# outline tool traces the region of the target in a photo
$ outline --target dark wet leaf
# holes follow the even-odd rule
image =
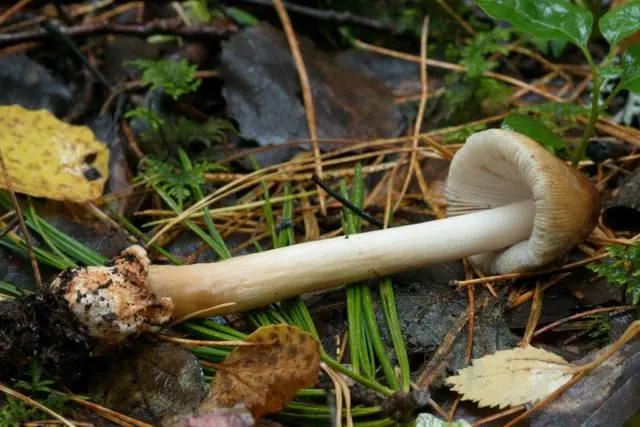
[[[335,59],[338,63],[355,71],[376,79],[383,83],[397,96],[418,94],[421,90],[420,71],[419,64],[400,59],[383,56],[375,53],[358,50],[348,50],[336,55]],[[429,76],[429,90],[436,89],[438,84],[441,84],[435,76]]]
[[[603,214],[603,221],[605,225],[615,231],[630,231],[635,232],[640,231],[640,169],[636,169],[632,174],[627,177],[622,185],[618,190],[614,198],[605,208]]]
[[[590,11],[583,7],[578,6],[567,0],[478,0],[477,4],[492,18],[509,22],[517,28],[533,35],[542,40],[563,40],[570,41],[585,49],[592,30],[593,17]]]
[[[102,372],[96,367],[92,395],[106,406],[144,421],[156,424],[160,418],[169,415],[192,413],[199,405],[207,391],[205,380],[199,360],[185,347],[171,343],[151,343],[137,342],[134,348],[112,358]]]
[[[611,10],[601,17],[599,21],[600,30],[602,34],[612,47],[616,45],[624,39],[630,36],[640,29],[640,3],[635,2],[631,4],[625,5]]]
[[[392,278],[395,288],[400,327],[403,332],[410,353],[430,353],[436,350],[446,336],[454,327],[458,318],[468,312],[468,296],[466,290],[457,291],[448,284],[450,280],[462,280],[464,276],[461,262],[452,262],[437,265],[411,273],[397,275]],[[495,301],[483,308],[479,308],[476,313],[472,357],[477,358],[496,351],[513,347],[517,341],[508,328],[502,316],[503,309],[501,300]],[[465,326],[455,340],[446,368],[451,372],[466,367],[465,353],[467,342],[467,329]],[[480,288],[476,288],[476,302],[483,301],[487,293]]]
[[[0,105],[12,105],[17,104],[29,109],[46,109],[58,117],[63,116],[71,107],[73,100],[72,92],[63,84],[55,79],[46,68],[22,54],[0,58]]]
[[[547,149],[561,149],[566,148],[566,144],[550,129],[543,123],[536,119],[526,115],[520,114],[512,114],[504,119],[501,128],[507,130],[517,132],[528,136],[536,141]]]
[[[558,399],[531,416],[528,420],[531,427],[561,426],[622,426],[633,415],[637,412],[640,405],[640,341],[637,340],[626,345],[613,356],[566,392]],[[594,360],[601,352],[593,353],[574,363],[581,364]]]
[[[309,135],[298,75],[285,36],[272,26],[262,23],[233,36],[228,42],[223,43],[220,72],[225,81],[223,95],[227,103],[228,115],[238,122],[241,135],[244,139],[263,145],[276,145],[293,140],[309,140]],[[299,39],[312,91],[316,116],[318,139],[339,138],[359,139],[395,137],[400,131],[401,114],[394,104],[389,91],[381,82],[342,66],[325,53],[321,52],[305,39]],[[292,149],[281,150],[270,158],[263,154],[256,155],[256,159],[263,167],[266,162],[278,162],[288,159],[293,153]],[[329,148],[326,143],[321,148]]]

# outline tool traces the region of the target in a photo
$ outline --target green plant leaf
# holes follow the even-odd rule
[[[158,60],[146,60],[139,59],[126,62],[135,66],[139,69],[143,71],[141,78],[143,86],[149,86],[155,89],[162,88],[165,92],[176,100],[184,94],[196,91],[199,87],[202,81],[196,78],[197,65],[191,65],[186,59],[174,60],[170,59]]]
[[[630,36],[640,29],[640,2],[637,1],[630,4],[611,10],[600,18],[599,27],[602,34],[609,43],[612,48],[624,39]]]
[[[533,35],[542,40],[560,40],[571,41],[585,50],[591,33],[593,22],[593,16],[587,9],[577,6],[566,0],[478,0],[477,4],[492,18],[509,22],[517,28]]]
[[[599,67],[598,68],[598,74],[605,79],[615,79],[621,76],[623,72],[623,68],[619,66],[615,66],[611,65],[613,66]]]
[[[529,116],[521,114],[510,114],[502,123],[502,129],[513,131],[523,134],[533,139],[548,149],[561,149],[566,148],[566,144],[550,129],[544,124],[538,120]]]
[[[622,82],[623,88],[636,93],[640,93],[640,44],[634,44],[629,46],[623,55],[623,71]]]

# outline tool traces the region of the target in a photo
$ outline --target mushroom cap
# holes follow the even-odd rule
[[[552,154],[531,138],[515,132],[498,129],[489,129],[470,136],[451,162],[447,183],[448,215],[455,216],[493,208],[533,198],[535,205],[534,225],[529,239],[503,249],[469,257],[472,263],[488,274],[503,274],[537,269],[565,256],[574,245],[582,241],[594,228],[599,215],[600,205],[597,191],[590,181],[580,172]]]

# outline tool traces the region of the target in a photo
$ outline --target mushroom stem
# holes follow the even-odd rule
[[[508,205],[469,214],[423,223],[304,243],[213,263],[180,266],[150,265],[148,278],[152,292],[161,297],[170,297],[175,304],[173,314],[177,318],[218,305],[233,302],[234,305],[223,308],[215,314],[221,315],[252,309],[309,292],[327,289],[373,278],[381,277],[438,263],[505,248],[528,239],[532,231],[535,213],[535,202],[530,199]]]

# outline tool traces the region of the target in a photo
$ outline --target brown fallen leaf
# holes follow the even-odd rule
[[[0,106],[0,147],[11,181],[12,188],[16,191],[38,197],[82,203],[96,198],[102,195],[104,185],[108,178],[109,149],[106,145],[99,142],[89,127],[72,125],[59,120],[47,110],[30,110],[18,105]],[[0,176],[0,188],[6,188],[4,177]]]
[[[296,327],[284,324],[267,326],[260,328],[246,338],[246,342],[264,343],[264,346],[238,347],[219,365],[213,381],[211,393],[201,406],[199,411],[209,411],[217,407],[230,407],[242,402],[250,410],[256,422],[266,414],[280,411],[288,403],[293,399],[300,389],[314,384],[317,379],[320,367],[320,351],[319,342],[310,334]]]
[[[463,400],[471,400],[477,402],[479,407],[494,406],[501,408],[535,402],[551,394],[569,381],[578,368],[567,362],[561,357],[544,349],[528,346],[529,347],[504,350],[473,360],[472,366],[459,370],[457,375],[448,377],[446,381],[454,390],[463,395]]]

